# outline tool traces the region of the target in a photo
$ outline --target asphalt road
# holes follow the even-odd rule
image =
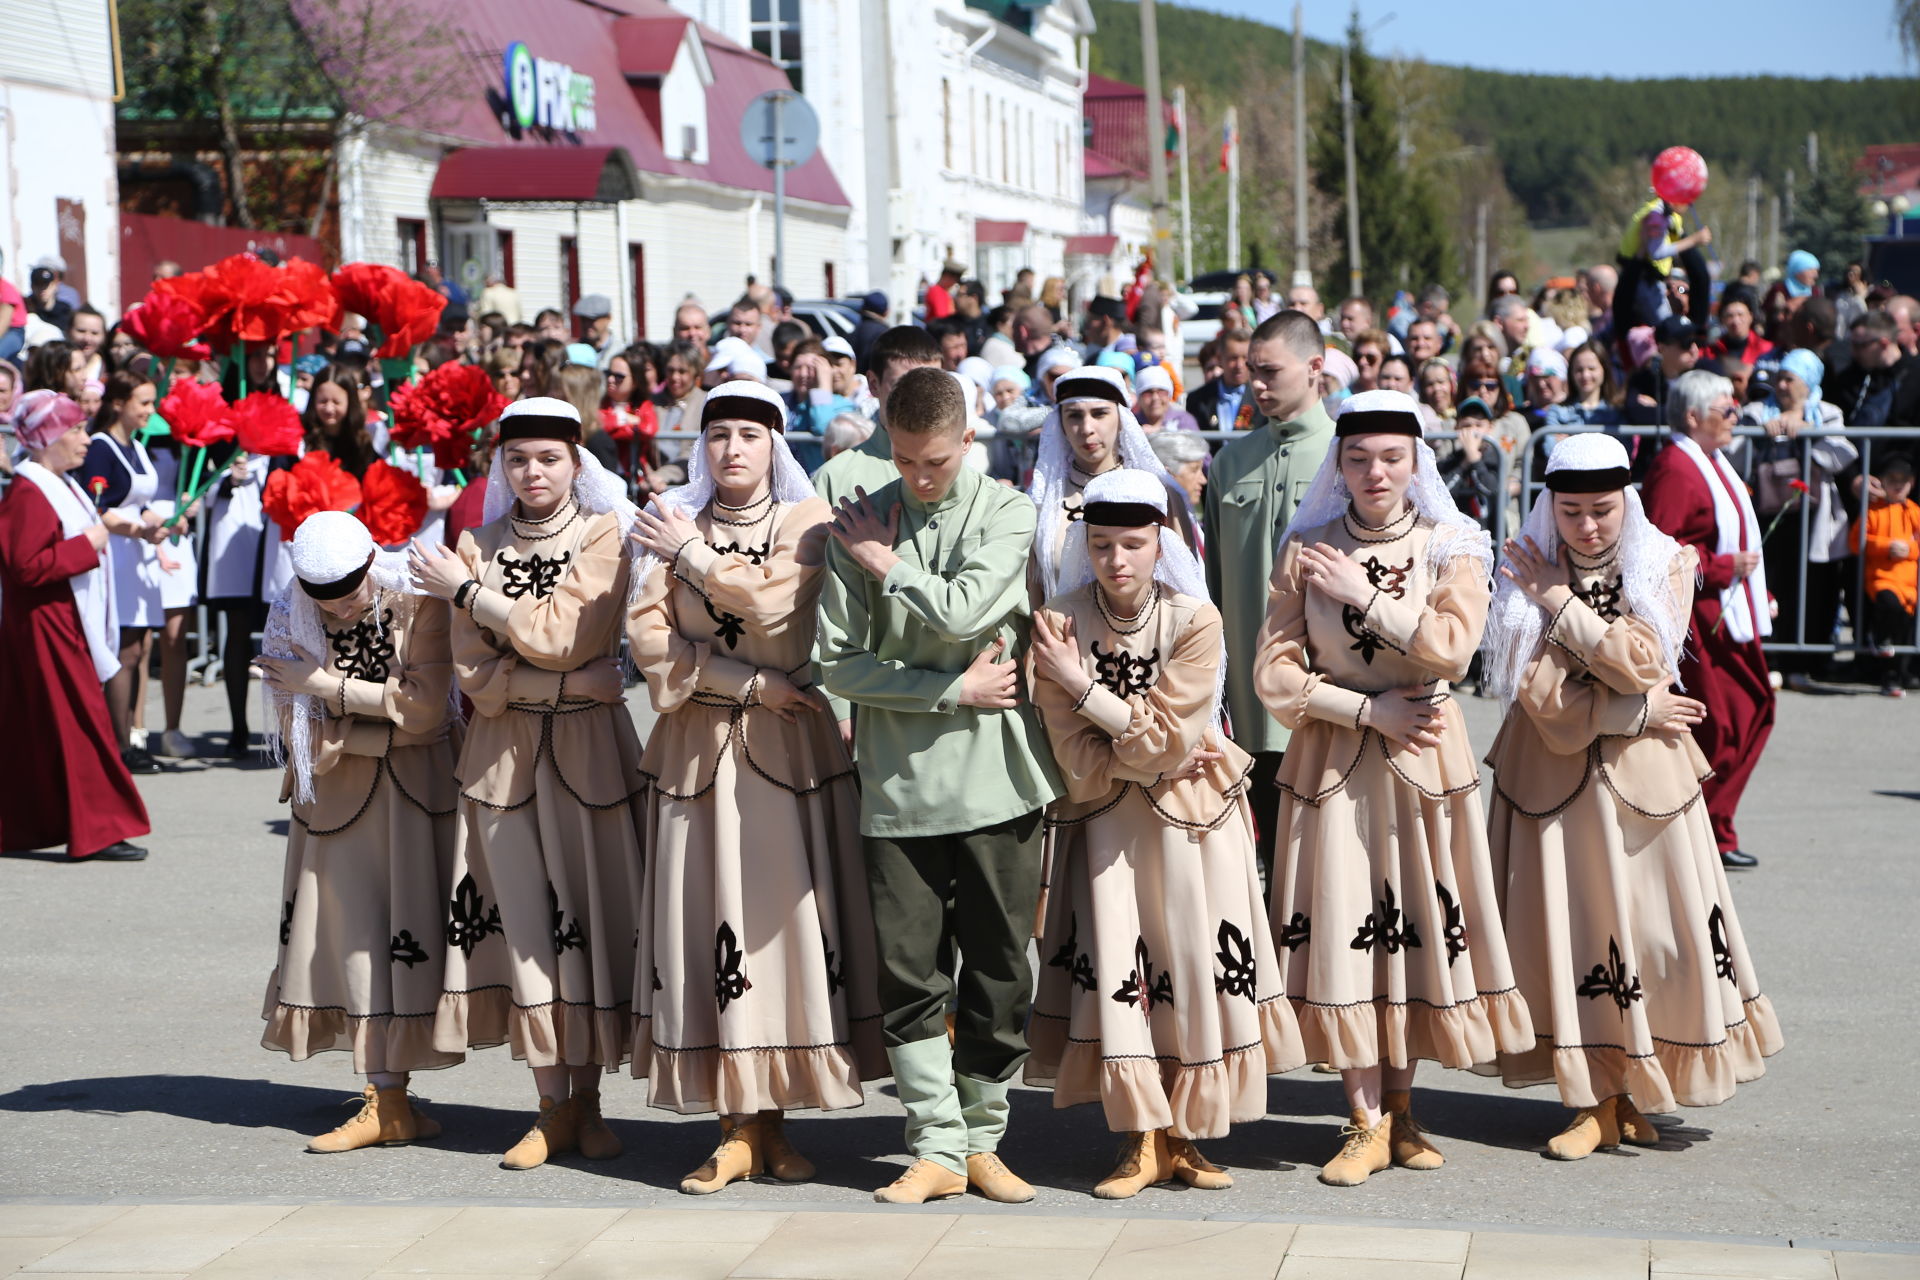
[[[1513,1092],[1471,1073],[1425,1070],[1418,1110],[1450,1162],[1438,1173],[1387,1172],[1359,1190],[1323,1188],[1312,1173],[1335,1150],[1342,1106],[1336,1079],[1304,1070],[1270,1081],[1270,1117],[1203,1147],[1239,1179],[1226,1193],[1156,1189],[1116,1206],[1088,1196],[1114,1149],[1095,1108],[1055,1112],[1048,1093],[1018,1089],[1005,1158],[1042,1190],[1032,1211],[1056,1214],[1337,1218],[1888,1242],[1915,1240],[1913,1185],[1920,1126],[1909,1077],[1920,1050],[1912,951],[1920,878],[1920,700],[1788,694],[1742,813],[1747,846],[1764,864],[1735,881],[1744,929],[1788,1043],[1767,1074],[1724,1106],[1660,1118],[1664,1144],[1559,1165],[1539,1152],[1567,1115],[1547,1089]],[[447,1132],[433,1145],[321,1157],[302,1153],[305,1137],[338,1124],[358,1086],[343,1054],[295,1065],[258,1047],[262,990],[275,954],[285,819],[274,770],[219,761],[140,780],[155,821],[151,860],[137,865],[69,865],[49,855],[0,861],[0,1196],[412,1199],[782,1207],[859,1205],[902,1164],[900,1112],[886,1084],[870,1086],[864,1109],[795,1119],[791,1133],[821,1169],[811,1186],[742,1185],[697,1203],[673,1189],[712,1147],[715,1123],[648,1109],[642,1084],[623,1078],[608,1082],[606,1109],[629,1154],[601,1166],[568,1159],[533,1173],[501,1171],[496,1157],[523,1132],[534,1101],[528,1072],[499,1049],[414,1081]],[[215,731],[225,718],[218,690],[191,689],[187,732]],[[1496,704],[1466,700],[1475,745],[1491,743]]]

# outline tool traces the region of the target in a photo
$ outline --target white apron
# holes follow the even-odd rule
[[[157,547],[139,538],[115,535],[108,542],[114,565],[113,578],[119,625],[123,628],[159,627],[164,622],[160,582],[165,575],[160,568]],[[126,496],[115,509],[138,524],[142,510],[152,507],[159,481],[156,471],[142,443],[136,438],[131,444],[139,464],[136,470],[116,441],[111,450],[113,460],[126,475],[129,486]]]

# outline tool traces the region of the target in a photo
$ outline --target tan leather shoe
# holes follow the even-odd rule
[[[1627,1094],[1620,1094],[1613,1098],[1616,1118],[1622,1141],[1627,1144],[1643,1147],[1653,1147],[1659,1145],[1660,1135],[1653,1123],[1635,1107]]]
[[[513,1170],[526,1170],[538,1167],[553,1156],[576,1148],[577,1142],[574,1107],[571,1099],[556,1103],[551,1097],[542,1096],[539,1113],[529,1132],[502,1157],[501,1167]]]
[[[1597,1149],[1618,1147],[1621,1138],[1614,1098],[1604,1098],[1596,1106],[1579,1110],[1565,1129],[1546,1143],[1546,1153],[1550,1158],[1569,1161],[1583,1159]]]
[[[1334,1186],[1355,1186],[1364,1183],[1373,1174],[1389,1168],[1391,1161],[1391,1132],[1393,1121],[1392,1113],[1383,1113],[1378,1123],[1368,1128],[1364,1111],[1356,1109],[1341,1132],[1345,1142],[1340,1153],[1323,1168],[1317,1178],[1324,1184]]]
[[[1202,1190],[1221,1190],[1233,1187],[1233,1180],[1230,1174],[1207,1160],[1190,1140],[1169,1133],[1165,1136],[1175,1178],[1191,1187]]]
[[[1031,1185],[1011,1172],[995,1152],[971,1153],[966,1160],[968,1185],[986,1199],[1002,1203],[1025,1203],[1034,1199],[1036,1193]]]
[[[369,1083],[363,1090],[360,1112],[337,1128],[310,1141],[306,1149],[313,1153],[339,1153],[377,1145],[399,1145],[438,1137],[442,1131],[438,1124],[412,1106],[404,1086],[379,1090]]]
[[[1410,1090],[1397,1090],[1383,1093],[1383,1110],[1392,1116],[1390,1148],[1391,1161],[1395,1166],[1420,1171],[1437,1169],[1444,1164],[1444,1157],[1426,1137],[1411,1115]]]
[[[816,1167],[793,1146],[784,1128],[784,1113],[778,1110],[768,1110],[757,1113],[761,1125],[762,1152],[765,1169],[775,1179],[784,1182],[804,1182],[813,1179],[817,1172]]]
[[[1174,1176],[1165,1130],[1155,1130],[1125,1134],[1114,1169],[1094,1187],[1093,1196],[1103,1199],[1130,1199],[1148,1186],[1170,1181]]]
[[[759,1175],[764,1169],[764,1129],[757,1116],[741,1120],[728,1116],[721,1116],[722,1140],[707,1161],[681,1181],[680,1189],[684,1194],[703,1195],[715,1193],[735,1181]]]
[[[596,1090],[588,1092],[575,1091],[572,1097],[578,1151],[587,1160],[608,1160],[623,1155],[623,1144],[606,1123],[601,1112],[601,1094]]]
[[[894,1181],[874,1192],[874,1199],[881,1203],[916,1204],[963,1194],[967,1188],[967,1179],[942,1165],[926,1159],[916,1159],[914,1163]]]

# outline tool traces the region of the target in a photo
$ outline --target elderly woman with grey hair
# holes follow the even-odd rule
[[[1721,451],[1732,442],[1739,413],[1728,378],[1696,369],[1674,379],[1667,397],[1666,412],[1672,439],[1651,464],[1641,490],[1647,516],[1657,528],[1698,552],[1700,584],[1692,605],[1689,634],[1677,667],[1681,685],[1708,708],[1705,720],[1692,726],[1694,735],[1713,772],[1702,785],[1722,864],[1732,869],[1755,867],[1758,858],[1739,849],[1733,814],[1773,727],[1775,702],[1761,641],[1773,631],[1772,608],[1761,549],[1763,539],[1747,488]]]
[[[1211,453],[1204,437],[1179,431],[1162,431],[1149,435],[1148,442],[1152,451],[1185,492],[1192,507],[1197,524],[1203,509],[1203,498],[1207,481],[1207,468]]]
[[[829,423],[822,434],[822,450],[825,459],[830,459],[840,452],[856,447],[870,437],[874,429],[874,423],[863,415],[852,411],[837,414]]]

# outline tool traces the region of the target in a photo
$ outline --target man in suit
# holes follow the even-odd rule
[[[1249,368],[1248,355],[1251,334],[1244,330],[1234,330],[1221,335],[1219,350],[1221,373],[1189,394],[1185,406],[1203,431],[1244,429],[1252,424],[1252,417],[1244,424],[1239,423],[1243,409],[1253,416],[1258,416],[1248,395]]]

